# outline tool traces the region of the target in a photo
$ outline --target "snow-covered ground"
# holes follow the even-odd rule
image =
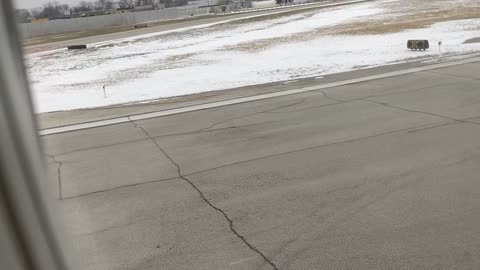
[[[414,58],[439,55],[437,42],[442,40],[442,54],[480,51],[480,43],[462,44],[466,39],[480,37],[480,19],[461,20],[437,23],[427,28],[417,29],[388,34],[368,35],[335,35],[333,30],[340,25],[361,24],[395,17],[385,4],[403,1],[389,0],[307,12],[286,16],[274,16],[268,19],[250,19],[183,29],[90,45],[90,49],[85,51],[75,51],[59,50],[28,55],[26,61],[33,89],[37,112],[45,112],[102,106],[128,102],[142,101],[256,84],[313,76],[350,70],[361,67],[380,65]],[[432,48],[426,52],[406,50],[406,40],[417,38],[430,40]],[[102,89],[105,84],[107,97],[105,99]]]

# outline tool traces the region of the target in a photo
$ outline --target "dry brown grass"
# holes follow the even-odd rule
[[[463,8],[447,11],[437,11],[426,13],[418,13],[410,15],[399,16],[393,20],[382,20],[359,24],[355,23],[341,25],[328,34],[341,35],[353,35],[376,34],[393,33],[411,29],[416,29],[428,27],[435,23],[457,20],[480,18],[480,7],[476,7],[474,8]]]
[[[410,8],[403,8],[396,3],[384,5],[386,12],[382,14],[384,18],[361,23],[355,22],[328,27],[319,28],[309,32],[304,32],[287,36],[257,40],[253,42],[246,42],[226,47],[224,50],[234,50],[248,52],[256,52],[267,49],[274,46],[286,43],[299,42],[311,40],[322,36],[345,35],[357,35],[380,34],[400,32],[406,30],[424,28],[436,23],[457,20],[480,18],[480,3],[475,6],[458,6],[438,8],[431,4],[439,1],[418,1],[418,9],[411,8],[412,4],[405,3],[413,0],[405,0],[403,5]],[[472,25],[471,29],[464,30],[480,30],[478,26]]]
[[[103,29],[78,32],[67,33],[55,35],[51,35],[29,38],[22,41],[24,47],[51,43],[54,42],[65,41],[74,39],[90,37],[107,34],[129,31],[141,31],[141,29],[135,29],[133,25],[128,26],[114,26]],[[296,6],[292,6],[290,9],[284,10],[278,13],[270,14],[266,14],[260,17],[254,18],[247,18],[239,20],[234,23],[228,23],[225,27],[236,24],[242,24],[259,21],[276,19],[281,17],[294,15],[321,9],[328,9],[331,7],[323,7],[320,2],[318,6],[313,5],[308,7]],[[147,27],[167,26],[211,19],[216,19],[212,14],[208,14],[178,19],[159,21],[153,23],[149,23]],[[224,14],[224,18],[239,16],[240,15],[234,13],[232,14]],[[260,10],[246,14],[249,15],[254,15],[258,13],[265,12]],[[339,3],[350,0],[340,0]]]

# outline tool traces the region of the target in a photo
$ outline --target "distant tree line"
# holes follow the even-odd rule
[[[25,9],[16,9],[15,12],[16,18],[18,23],[30,23],[33,19],[54,18],[59,18],[67,16],[71,14],[79,14],[97,11],[110,11],[114,6],[115,1],[119,4],[115,7],[124,8],[133,8],[134,6],[159,4],[165,7],[171,7],[187,5],[189,0],[112,0],[96,0],[95,2],[91,1],[81,1],[77,6],[70,6],[66,4],[61,4],[57,1],[52,1],[42,6],[42,7],[29,10]],[[228,2],[231,0],[226,0],[224,1]]]
[[[33,19],[52,18],[57,18],[67,16],[71,13],[76,14],[97,11],[110,11],[114,6],[114,0],[98,0],[94,2],[90,1],[81,1],[77,6],[70,6],[66,4],[61,4],[57,1],[53,1],[46,4],[39,8],[29,10],[25,9],[17,9],[15,10],[17,22],[22,23],[30,23]],[[163,4],[176,2],[175,4],[167,6],[173,6],[186,5],[189,0],[121,0],[119,3],[119,7],[128,8],[145,4],[163,3]]]

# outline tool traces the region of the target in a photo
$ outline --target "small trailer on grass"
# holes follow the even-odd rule
[[[407,44],[407,48],[411,50],[424,50],[429,49],[429,41],[427,40],[408,40]]]

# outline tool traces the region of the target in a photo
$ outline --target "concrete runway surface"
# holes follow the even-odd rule
[[[57,134],[42,136],[50,173],[49,180],[71,237],[68,241],[82,269],[480,269],[480,61],[269,99]],[[294,87],[302,81],[282,85]],[[313,79],[302,83],[321,82]]]

